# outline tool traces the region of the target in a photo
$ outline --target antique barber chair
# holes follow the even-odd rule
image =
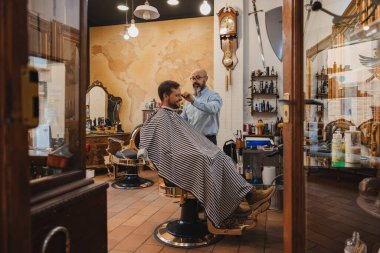
[[[139,125],[133,129],[130,136],[128,145],[124,147],[124,141],[113,137],[108,138],[108,146],[106,150],[108,154],[108,163],[113,169],[112,178],[116,181],[112,183],[112,187],[119,189],[132,189],[145,188],[154,185],[152,181],[147,179],[141,178],[138,173],[139,169],[145,165],[145,161],[141,159],[137,159],[137,153],[139,145],[140,139],[140,129],[142,125]]]
[[[253,211],[249,209],[245,213],[233,214],[229,217],[221,227],[215,227],[213,223],[208,219],[206,213],[198,210],[202,210],[201,205],[192,194],[182,189],[182,194],[180,200],[181,214],[179,219],[167,221],[157,226],[154,231],[154,235],[157,240],[169,246],[181,248],[194,248],[206,246],[221,240],[223,235],[242,235],[245,230],[254,228],[257,224],[257,218],[258,214],[267,210],[270,205],[270,200],[260,205],[260,207]],[[166,187],[173,188],[180,188],[168,181],[164,179]]]

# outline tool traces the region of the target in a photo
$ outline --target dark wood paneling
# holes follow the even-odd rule
[[[99,253],[103,253],[107,252],[107,207],[106,202],[107,197],[106,193],[107,183],[89,185],[45,201],[42,203],[32,206],[32,227],[33,231],[32,238],[33,239],[32,252],[41,253],[41,246],[47,234],[53,229],[58,226],[64,226],[68,231],[70,236],[71,246],[71,253],[80,253],[84,252]],[[47,252],[55,253],[60,252],[64,253],[63,238],[59,238],[59,232],[54,240],[50,241]]]
[[[303,93],[303,1],[293,0],[283,0],[283,28],[284,44],[283,75],[284,93],[288,92],[290,95],[290,118],[289,123],[284,124],[283,132],[285,145],[284,150],[284,251],[290,253],[305,252],[305,195],[302,158],[303,156],[303,114],[304,116]]]
[[[26,10],[27,0],[1,0],[0,5],[0,122],[0,191],[1,196],[0,223],[0,252],[29,252],[31,242],[30,225],[29,192],[28,182],[29,183],[27,148],[27,133],[26,128],[22,125],[20,112],[21,104],[21,67],[27,65],[27,14]]]
[[[50,58],[51,54],[51,23],[47,21],[40,18],[40,17],[30,13],[28,15],[28,31],[29,41],[28,45],[29,49],[29,54],[34,56],[38,56],[44,58]]]

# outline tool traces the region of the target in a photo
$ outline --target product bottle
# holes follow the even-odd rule
[[[249,163],[245,172],[245,177],[248,182],[252,182],[253,177],[253,173],[252,168],[251,170]]]
[[[243,156],[238,153],[237,160],[237,169],[238,173],[244,177],[243,161],[242,157]]]
[[[348,163],[356,164],[360,164],[361,150],[361,132],[356,130],[356,126],[350,126],[349,130],[345,132],[345,161]]]
[[[359,232],[354,231],[352,237],[353,238],[348,238],[345,242],[345,244],[344,253],[367,253],[367,247],[366,245],[360,238]]]
[[[345,165],[344,163],[345,159],[344,144],[340,131],[337,131],[337,133],[333,134],[332,145],[332,165],[340,167]]]
[[[272,66],[271,72],[271,76],[274,76],[274,66]]]

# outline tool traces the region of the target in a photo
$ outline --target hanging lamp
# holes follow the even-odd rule
[[[138,6],[134,12],[134,15],[139,18],[141,18],[147,20],[151,20],[156,19],[160,17],[160,15],[157,9],[149,4],[148,0],[146,0],[145,4],[143,5]]]

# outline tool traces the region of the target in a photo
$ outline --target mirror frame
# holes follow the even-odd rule
[[[95,87],[99,87],[103,89],[106,93],[108,95],[108,99],[107,103],[110,99],[112,100],[119,104],[121,107],[122,103],[122,99],[121,97],[117,97],[109,93],[107,89],[101,81],[97,80],[95,80],[87,89],[86,94],[89,93],[91,89]],[[118,121],[115,120],[115,122],[120,122],[119,114],[120,112],[120,108],[118,111],[118,116],[117,114]],[[108,105],[107,108],[107,118],[109,118],[108,111]]]

